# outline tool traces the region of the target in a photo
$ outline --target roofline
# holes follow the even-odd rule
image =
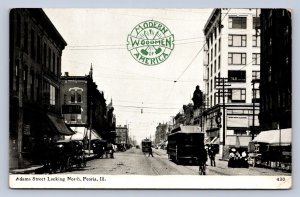
[[[37,21],[41,21],[40,25],[41,25],[47,28],[47,27],[51,29],[52,31],[49,36],[51,36],[51,35],[57,38],[62,45],[62,48],[63,50],[66,45],[67,47],[67,43],[62,36],[58,31],[54,25],[46,14],[43,10],[42,8],[26,8],[31,15],[37,19]],[[43,19],[44,21],[46,23],[43,23]],[[49,33],[48,31],[47,33]],[[42,18],[39,18],[40,17]]]
[[[205,25],[204,26],[203,31],[206,36],[206,34],[205,33],[208,27],[209,26],[212,19],[214,15],[215,15],[218,10],[222,11],[221,10],[221,8],[215,8],[212,12]]]

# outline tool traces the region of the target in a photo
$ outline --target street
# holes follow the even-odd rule
[[[76,169],[71,172],[60,173],[63,174],[98,174],[121,175],[198,175],[198,166],[177,164],[169,160],[165,150],[157,149],[153,149],[153,153],[154,157],[148,157],[148,154],[144,154],[141,149],[132,148],[124,152],[116,152],[113,159],[107,158],[96,159],[88,161],[87,166],[84,168],[78,170]],[[264,176],[271,175],[284,175],[288,176],[292,174],[282,171],[271,169],[253,167],[245,168],[227,168],[227,161],[220,161],[217,156],[216,161],[216,167],[209,166],[210,162],[208,159],[206,171],[207,175],[260,175]]]

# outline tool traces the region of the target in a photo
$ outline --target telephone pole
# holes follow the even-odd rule
[[[223,121],[222,122],[222,130],[223,128],[222,135],[222,142],[223,148],[222,153],[222,157],[224,157],[224,149],[226,137],[226,130],[225,123],[226,125],[225,118],[225,96],[227,96],[231,93],[229,91],[228,93],[228,88],[226,88],[232,85],[228,83],[228,78],[220,77],[216,77],[215,80],[215,88],[219,91],[215,93],[218,98],[222,97],[222,103],[223,101],[222,108],[223,108],[222,117]]]

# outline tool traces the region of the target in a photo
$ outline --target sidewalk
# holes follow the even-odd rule
[[[10,170],[10,174],[35,174],[35,172],[39,169],[43,168],[45,166],[41,165],[33,165],[31,166],[27,167],[29,168],[16,169],[12,169]]]

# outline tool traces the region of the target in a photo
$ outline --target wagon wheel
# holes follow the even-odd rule
[[[179,163],[178,154],[178,150],[176,149],[178,149],[176,144],[175,157],[175,162],[178,163]]]
[[[72,165],[71,157],[67,157],[66,164],[66,171],[71,171]]]
[[[64,172],[63,171],[64,168],[62,163],[60,160],[58,163],[57,161],[57,165],[56,163],[57,167],[56,171],[60,172]]]
[[[85,168],[86,167],[86,163],[87,163],[85,159],[83,158],[81,165],[82,168]]]

